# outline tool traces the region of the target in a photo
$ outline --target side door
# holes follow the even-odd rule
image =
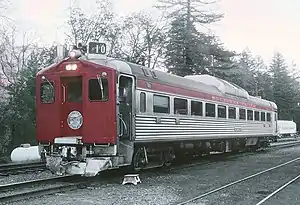
[[[104,144],[117,144],[117,140],[116,103],[116,71],[114,70],[103,67],[97,67],[97,73],[94,68],[91,72],[86,72],[84,75],[83,85],[84,89],[83,96],[83,109],[84,116],[83,136],[84,134],[83,142],[87,143]]]
[[[135,77],[131,75],[121,73],[118,77],[118,82],[117,86],[118,90],[117,92],[117,96],[118,124],[118,128],[119,132],[118,133],[120,141],[131,140],[131,141],[135,139],[135,105],[136,96],[135,95]]]
[[[77,122],[70,120],[68,121],[69,114],[73,111],[83,113],[82,104],[82,97],[83,91],[82,93],[83,88],[82,81],[82,76],[65,76],[67,77],[62,77],[60,78],[61,100],[61,107],[60,111],[61,121],[61,136],[66,137],[71,136],[69,137],[78,136],[82,136],[82,127],[83,122]]]

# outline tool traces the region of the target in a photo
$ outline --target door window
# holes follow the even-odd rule
[[[65,84],[66,88],[66,92],[67,102],[77,103],[81,103],[82,101],[82,77],[80,76],[76,77],[68,77],[62,78],[62,83]]]

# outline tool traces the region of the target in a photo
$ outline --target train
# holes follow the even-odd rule
[[[79,45],[74,47],[68,52],[68,56],[58,61],[52,65],[39,71],[36,76],[36,138],[41,154],[45,160],[48,168],[56,175],[74,174],[89,177],[98,175],[101,171],[126,167],[137,172],[141,170],[156,167],[170,166],[176,160],[187,156],[207,154],[211,152],[236,152],[247,149],[254,150],[268,147],[272,138],[276,135],[277,107],[275,103],[258,97],[252,96],[244,89],[232,83],[210,75],[196,75],[182,77],[122,60],[106,57],[106,44],[99,42],[89,42],[86,46]]]

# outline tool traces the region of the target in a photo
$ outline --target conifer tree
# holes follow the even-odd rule
[[[295,82],[288,73],[287,66],[283,57],[281,53],[275,53],[273,57],[272,62],[270,66],[270,72],[272,79],[272,91],[273,99],[277,105],[278,107],[278,115],[279,119],[290,120],[292,119],[292,110],[296,107],[297,103],[296,101],[296,97],[298,93]]]
[[[197,7],[213,3],[211,2],[196,0],[160,0],[157,8],[164,9],[168,12],[167,18],[170,22],[171,26],[167,35],[168,36],[166,44],[165,59],[166,59],[165,64],[169,72],[182,76],[196,74],[203,74],[207,73],[218,76],[223,75],[222,68],[229,68],[233,67],[231,59],[235,54],[232,52],[225,51],[214,36],[210,36],[200,32],[196,29],[196,25],[201,24],[209,24],[218,21],[222,18],[223,14],[218,14],[208,11],[199,10]]]

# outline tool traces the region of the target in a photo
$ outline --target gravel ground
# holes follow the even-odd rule
[[[48,178],[49,177],[53,176],[50,171],[46,170],[47,171],[39,171],[27,173],[22,173],[14,175],[4,176],[0,176],[0,185],[5,184],[20,182],[25,181],[36,179]],[[284,143],[281,142],[277,142],[279,143],[272,143],[273,145],[282,144]],[[289,142],[285,143],[284,144],[295,143],[290,140]]]
[[[300,199],[299,193],[300,181],[298,180],[293,183],[289,185],[289,186],[282,190],[273,197],[264,203],[264,205],[280,205],[284,204],[293,205],[299,205]]]
[[[38,179],[48,178],[54,175],[49,171],[47,170],[45,171],[39,171],[28,173],[19,174],[15,175],[4,176],[0,176],[0,185],[6,184],[19,182],[31,180]]]
[[[34,205],[47,204],[62,204],[66,205],[77,204],[100,204],[104,205],[113,204],[153,204],[157,205],[164,204],[171,204],[185,200],[244,177],[299,157],[300,147],[288,147],[290,148],[276,149],[271,151],[258,153],[255,155],[248,155],[237,158],[229,159],[225,161],[214,162],[184,169],[173,170],[169,173],[159,172],[142,173],[141,176],[142,183],[137,186],[131,185],[121,186],[121,177],[108,183],[103,180],[92,184],[88,188],[80,189],[71,192],[51,195],[16,203],[16,205],[23,204],[30,204]],[[214,198],[211,197],[209,201],[205,200],[199,201],[194,204],[213,204],[209,202],[212,201],[216,204],[222,204],[221,201],[230,197],[236,200],[233,204],[254,204],[247,197],[249,193],[257,200],[261,199],[278,186],[294,177],[298,169],[299,161],[285,169],[281,168],[268,178],[266,177],[260,177],[253,181],[250,187],[245,185],[242,193],[237,190],[225,192]],[[273,183],[277,182],[276,186],[265,188],[271,179]],[[292,175],[289,179],[286,175]]]
[[[295,162],[271,171],[248,180],[232,186],[214,194],[207,196],[200,200],[195,201],[208,205],[218,204],[222,205],[233,204],[239,205],[246,204],[255,204],[270,194],[278,188],[295,177],[298,176],[299,172],[300,164],[300,160]]]
[[[23,194],[25,192],[30,191],[34,191],[43,189],[47,189],[55,187],[55,188],[59,187],[64,184],[62,183],[60,183],[56,182],[58,183],[49,184],[45,184],[33,185],[24,187],[20,187],[16,189],[12,190],[9,190],[4,192],[0,192],[0,197],[3,197],[15,194]],[[3,203],[6,204],[11,204],[11,202],[7,202],[9,203]]]

